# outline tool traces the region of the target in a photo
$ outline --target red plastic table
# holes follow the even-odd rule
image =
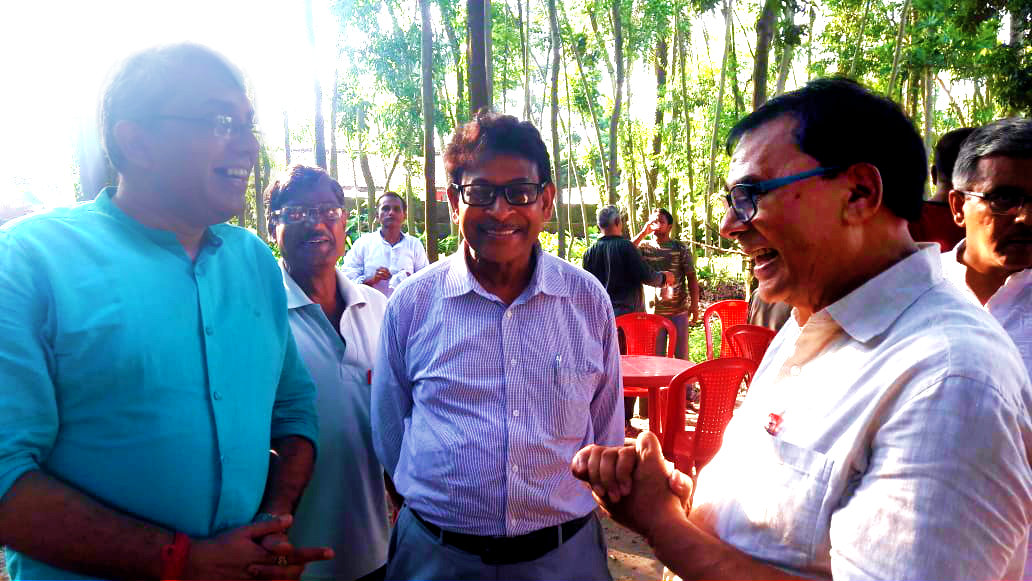
[[[663,414],[658,405],[660,388],[668,386],[673,378],[681,372],[695,365],[688,360],[660,356],[640,355],[621,355],[621,367],[624,386],[639,388],[648,388],[650,404],[649,424],[650,430],[660,434],[662,429]]]

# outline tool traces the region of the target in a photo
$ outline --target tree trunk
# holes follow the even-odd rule
[[[406,207],[410,210],[414,208],[414,201],[411,174],[409,170],[411,166],[409,157],[404,164],[405,174],[405,199]],[[406,224],[408,233],[414,237],[418,236],[414,224],[413,212],[406,212]]]
[[[558,83],[560,60],[560,44],[558,18],[556,7],[556,0],[548,0],[548,7],[552,40],[551,111],[550,120],[552,144],[553,180],[556,189],[555,200],[557,215],[558,247],[559,258],[566,259],[566,243],[564,229],[565,218],[562,191],[560,184],[560,152],[558,130],[558,117],[559,113],[558,94]]]
[[[607,46],[600,32],[594,10],[588,9],[586,11],[588,15],[590,24],[597,43],[603,54],[603,60],[606,66],[611,81],[615,82],[619,73],[614,68],[613,64],[609,58]],[[614,0],[610,8],[614,31],[614,36],[616,36],[620,18],[619,11],[619,0]],[[620,53],[622,52],[619,47],[622,43],[622,32],[620,32],[620,40],[616,40],[617,46],[617,67],[620,67]],[[615,94],[618,90],[614,85],[613,89]]]
[[[591,99],[587,99],[587,103],[592,120],[592,124],[597,141],[600,167],[602,168],[607,192],[609,191],[612,180],[608,173],[606,162],[603,156],[602,149],[601,134],[598,119]],[[580,53],[575,43],[571,42],[570,44],[573,50],[582,87],[586,95],[588,86],[584,72]]]
[[[331,120],[329,133],[330,137],[329,172],[334,179],[339,181],[338,174],[338,157],[336,136],[339,99],[338,96],[339,70],[336,65],[334,68],[334,79],[331,100]]]
[[[569,84],[569,75],[567,65],[567,60],[564,52],[562,56],[565,90],[568,104],[567,113],[568,164],[573,177],[573,182],[568,178],[567,187],[572,188],[576,184],[578,194],[580,211],[581,215],[583,236],[586,244],[588,239],[588,227],[586,215],[586,210],[584,202],[584,191],[580,183],[575,161],[576,156],[573,143],[573,130],[574,126],[573,113],[574,104],[571,98]],[[571,239],[574,235],[571,228]]]
[[[753,110],[757,109],[767,101],[767,86],[769,52],[773,35],[776,18],[776,10],[779,4],[779,0],[765,0],[763,9],[756,23],[757,39],[753,78],[754,89]]]
[[[470,115],[475,115],[480,109],[491,106],[491,99],[488,63],[490,59],[488,40],[487,21],[489,14],[489,0],[467,0],[468,36],[469,57],[468,68],[470,99]]]
[[[855,78],[858,64],[863,52],[862,48],[866,24],[869,14],[872,0],[865,0],[864,10],[855,44],[856,48],[847,75],[850,78]]]
[[[267,153],[263,145],[259,152],[259,156],[256,160],[254,168],[255,213],[256,223],[256,229],[260,238],[264,241],[268,241],[268,231],[267,222],[265,218],[265,212],[263,194],[265,186],[262,173],[262,162],[263,158],[267,158]]]
[[[327,164],[325,147],[324,122],[322,105],[323,97],[321,84],[317,69],[314,73],[315,106],[314,125],[314,148],[316,163],[320,168],[327,169]],[[312,0],[305,0],[305,7],[306,23],[309,41],[313,54],[315,53],[315,42],[312,11]]]
[[[451,50],[455,65],[456,83],[457,92],[456,97],[455,116],[456,124],[466,117],[462,114],[466,111],[465,102],[465,84],[464,73],[461,63],[460,43],[453,24],[454,16],[451,5],[450,0],[438,0],[438,5],[442,13],[442,19],[444,24],[446,36]]]
[[[694,250],[695,243],[694,239],[695,225],[696,220],[695,215],[694,195],[695,191],[694,176],[694,168],[692,144],[691,110],[685,102],[683,112],[685,131],[685,151],[684,155],[688,166],[689,231],[687,238],[689,243]],[[680,73],[681,93],[683,97],[688,95],[687,82],[687,41],[683,33],[680,38],[681,53]]]
[[[725,44],[718,93],[715,110],[714,123],[711,141],[709,168],[707,178],[707,188],[704,193],[705,213],[704,233],[705,253],[708,258],[710,254],[710,225],[712,221],[712,210],[710,199],[715,187],[715,166],[718,147],[718,140],[724,93],[726,79],[727,57],[730,50],[731,28],[731,0],[724,0],[725,30]]]
[[[433,34],[430,15],[429,0],[420,0],[422,27],[421,33],[422,39],[421,53],[422,75],[423,148],[424,160],[423,175],[424,173],[425,203],[424,212],[427,256],[431,263],[437,260],[436,201],[434,135],[434,123],[435,113],[433,83]]]
[[[660,36],[656,42],[654,57],[655,61],[656,85],[656,94],[652,148],[652,163],[647,172],[647,196],[652,197],[658,188],[658,169],[663,140],[662,131],[665,111],[666,89],[666,74],[668,54],[668,42],[666,36]]]
[[[911,0],[906,0],[900,14],[899,25],[896,38],[893,61],[887,95],[890,99],[895,97],[895,89],[898,76],[901,52],[907,21]]]
[[[740,86],[737,77],[739,68],[737,56],[735,37],[735,26],[732,21],[730,52],[728,59],[728,67],[730,72],[731,80],[730,84],[734,101],[736,118],[740,117],[745,108],[743,93],[743,87]]]
[[[807,30],[808,37],[807,48],[807,83],[811,80],[812,76],[813,48],[814,28],[816,17],[815,4],[811,4],[809,14],[809,26]]]
[[[524,104],[523,119],[528,121],[531,117],[530,67],[529,46],[530,2],[526,0],[526,11],[523,10],[524,0],[517,0],[520,17],[520,31],[523,71],[523,82]]]
[[[618,133],[620,121],[622,92],[625,79],[625,73],[623,63],[623,45],[622,22],[620,10],[620,0],[612,0],[611,9],[615,42],[616,68],[616,82],[614,106],[610,121],[609,136],[609,159],[607,187],[609,204],[617,204],[616,184],[619,179],[619,170],[617,165],[618,145]],[[608,64],[608,55],[605,60]]]
[[[779,72],[776,84],[775,97],[784,93],[794,54],[795,44],[786,43],[783,48],[781,61],[779,64]]]
[[[290,132],[290,128],[287,110],[284,110],[283,115],[284,140],[285,164],[288,168],[291,164],[291,153]]]

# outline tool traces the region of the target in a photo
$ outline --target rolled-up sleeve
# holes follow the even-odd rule
[[[48,309],[50,293],[47,283],[34,267],[34,261],[9,232],[0,231],[0,345],[0,500],[18,478],[27,471],[38,469],[48,456],[57,437],[59,422],[56,388],[52,373],[54,362],[52,345],[48,339]]]
[[[271,437],[275,439],[287,436],[302,436],[311,441],[313,447],[318,447],[318,422],[315,407],[316,388],[298,352],[293,335],[288,324],[286,328],[286,350],[272,416]]]
[[[386,315],[382,326],[379,344],[373,370],[371,405],[371,419],[374,449],[379,460],[393,479],[397,467],[404,435],[406,418],[410,416],[413,404],[410,381],[404,356],[403,340],[399,331],[398,309],[399,301],[393,300],[388,303]]]
[[[830,532],[832,576],[836,579],[1000,579],[1009,572],[1004,569],[1014,558],[1014,548],[1022,545],[1032,518],[1032,471],[1022,435],[1030,433],[1028,411],[1001,394],[996,387],[961,377],[949,377],[904,403],[873,436],[870,458],[852,496],[832,515]]]
[[[613,310],[609,301],[600,299],[599,308],[604,311],[601,315],[604,321],[602,337],[602,345],[604,365],[604,372],[597,386],[591,404],[591,412],[596,445],[615,446],[623,443],[623,390],[619,350]]]

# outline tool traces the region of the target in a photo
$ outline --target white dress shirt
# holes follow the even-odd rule
[[[1019,354],[998,323],[943,278],[937,245],[922,244],[920,249],[813,316],[802,329],[792,317],[776,337],[759,368],[748,397],[727,428],[723,447],[699,478],[692,519],[738,549],[772,565],[806,576],[841,579],[962,579],[1019,578],[1024,563],[1032,512],[1032,386]]]
[[[281,262],[283,282],[286,288],[289,323],[300,354],[317,386],[316,407],[320,422],[319,451],[312,476],[300,501],[289,536],[292,543],[302,547],[330,546],[337,556],[332,560],[311,562],[305,567],[302,580],[353,580],[371,573],[386,563],[388,539],[387,509],[382,468],[373,451],[370,421],[370,374],[387,300],[383,295],[368,286],[353,283],[337,271],[338,290],[346,305],[337,330],[327,318],[321,306],[313,302],[289,275]]]
[[[942,254],[943,272],[946,278],[959,287],[974,303],[990,312],[1003,327],[1015,343],[1023,359],[1028,371],[1032,376],[1032,269],[1025,269],[1009,276],[1001,287],[989,299],[983,306],[978,298],[968,286],[966,280],[967,267],[959,260],[966,245],[966,240],[962,240],[952,250]],[[1032,537],[1030,537],[1029,554],[1023,579],[1032,581]]]
[[[361,236],[346,254],[343,269],[346,276],[351,280],[359,284],[374,275],[378,268],[385,267],[391,272],[391,279],[382,280],[371,286],[389,297],[400,283],[416,272],[424,268],[429,264],[426,252],[420,240],[402,232],[401,239],[393,246],[383,238],[382,229]]]

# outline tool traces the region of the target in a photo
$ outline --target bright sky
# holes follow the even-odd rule
[[[334,25],[326,0],[313,0],[317,42],[324,43],[313,57],[306,30],[303,0],[186,0],[159,3],[143,0],[99,0],[92,2],[12,2],[5,6],[5,32],[0,37],[4,89],[0,94],[0,122],[4,135],[0,142],[0,206],[39,202],[50,206],[72,203],[76,178],[74,166],[76,142],[80,129],[95,123],[95,110],[104,78],[119,59],[138,49],[155,44],[187,40],[201,42],[219,50],[244,70],[254,88],[257,111],[267,138],[271,143],[282,143],[282,113],[285,109],[298,119],[311,117],[313,62],[330,71],[323,85],[332,83]]]

